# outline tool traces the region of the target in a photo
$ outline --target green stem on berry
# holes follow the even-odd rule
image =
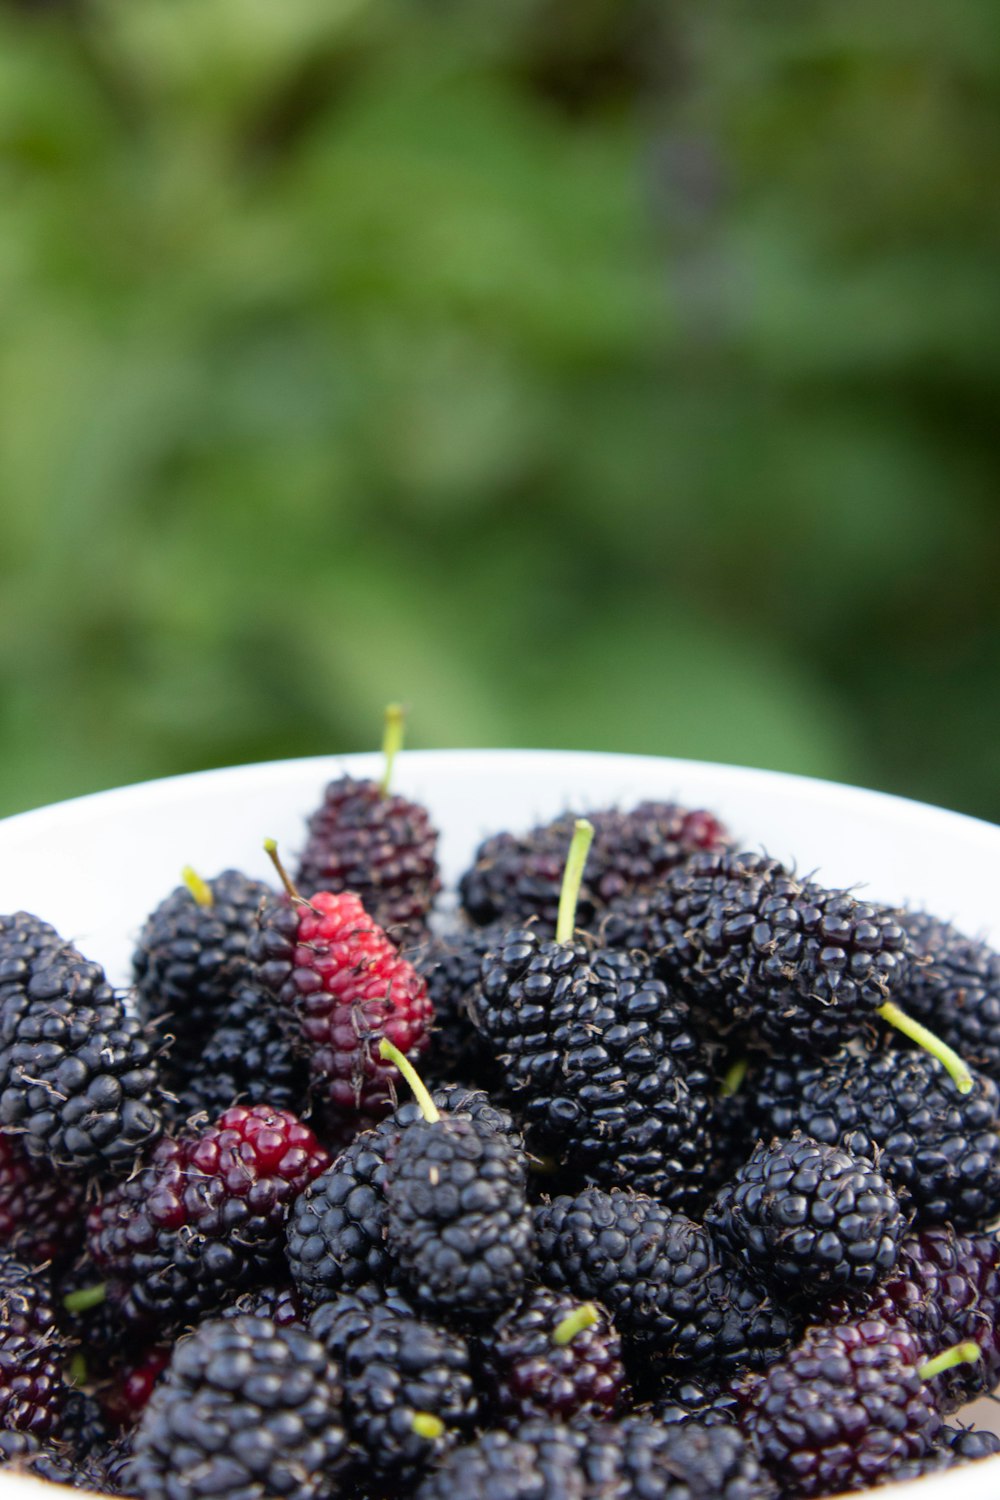
[[[78,1313],[87,1311],[102,1304],[106,1297],[106,1283],[100,1283],[77,1289],[65,1295],[63,1299],[63,1306],[69,1313]]]
[[[973,1341],[965,1341],[951,1347],[919,1366],[917,1372],[922,1380],[929,1381],[938,1375],[963,1363],[973,1363],[982,1358],[982,1348]]]
[[[379,790],[382,797],[386,797],[389,791],[394,761],[403,744],[405,712],[400,704],[389,704],[385,711],[385,723],[382,748],[385,761],[385,767]]]
[[[576,911],[585,863],[594,835],[593,825],[585,819],[577,819],[569,849],[561,887],[555,939],[559,943],[569,943],[573,938]]]
[[[266,838],[264,842],[264,849],[275,868],[283,886],[291,900],[301,904],[304,900],[294,885],[279,856],[277,842],[272,838]]]
[[[427,1123],[438,1123],[441,1117],[428,1090],[409,1060],[391,1041],[383,1037],[378,1045],[381,1058],[392,1062],[398,1069],[409,1085]]]
[[[414,1433],[431,1441],[444,1435],[446,1429],[443,1421],[432,1413],[416,1411],[411,1418],[411,1427]]]
[[[538,1155],[528,1152],[526,1158],[529,1171],[542,1175],[552,1175],[558,1170],[558,1163],[554,1157],[547,1155]]]
[[[198,905],[207,908],[214,904],[214,897],[210,887],[191,866],[184,866],[181,872],[183,882]]]
[[[598,1309],[592,1301],[581,1305],[562,1319],[553,1331],[552,1342],[561,1348],[570,1344],[577,1334],[596,1323],[599,1319]]]
[[[734,1096],[739,1090],[743,1083],[749,1068],[749,1057],[743,1057],[732,1063],[724,1075],[720,1087],[720,1096],[725,1098]]]
[[[81,1350],[76,1350],[72,1356],[67,1369],[68,1378],[73,1385],[81,1387],[86,1384],[88,1377],[88,1370],[85,1356]]]
[[[895,1027],[941,1062],[955,1083],[960,1093],[967,1094],[972,1090],[974,1081],[970,1070],[958,1054],[932,1031],[907,1014],[894,1002],[887,1002],[877,1008],[877,1014],[884,1020]]]

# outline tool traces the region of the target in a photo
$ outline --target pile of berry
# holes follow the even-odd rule
[[[867,904],[739,847],[712,814],[653,802],[489,838],[460,882],[461,920],[444,933],[429,926],[440,885],[428,812],[378,784],[341,779],[312,818],[300,870],[269,887],[230,869],[207,881],[191,871],[149,918],[139,938],[129,995],[36,915],[0,916],[0,1467],[138,1500],[778,1500],[854,1491],[971,1462],[1000,1451],[1000,1440],[948,1419],[1000,1377],[1000,1084],[1000,957],[930,916]]]

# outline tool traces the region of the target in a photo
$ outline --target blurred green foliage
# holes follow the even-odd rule
[[[216,764],[372,746],[388,698],[409,703],[413,745],[533,744],[636,750],[766,765],[877,785],[1000,818],[997,442],[1000,32],[990,0],[880,7],[852,0],[702,6],[587,0],[97,0],[29,5],[0,3],[0,813],[124,781]]]

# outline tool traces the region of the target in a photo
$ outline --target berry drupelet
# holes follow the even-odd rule
[[[85,1190],[80,1182],[53,1174],[51,1169],[28,1157],[16,1136],[0,1134],[0,1243],[9,1251],[30,1264],[49,1262],[63,1263],[73,1256],[80,1240]]]
[[[471,1443],[451,1451],[439,1466],[416,1488],[414,1500],[604,1500],[600,1492],[586,1482],[581,1463],[587,1443],[583,1433],[561,1424],[534,1421],[515,1433],[488,1431]]]
[[[393,1275],[393,1264],[386,1245],[388,1211],[385,1199],[386,1159],[401,1131],[424,1117],[417,1103],[406,1101],[374,1129],[361,1133],[297,1199],[288,1215],[286,1252],[293,1277],[307,1303],[318,1303],[336,1293],[370,1283],[383,1284]],[[446,1114],[463,1113],[492,1131],[507,1135],[515,1151],[523,1151],[523,1144],[510,1115],[492,1105],[485,1093],[450,1084],[433,1092],[434,1105]]]
[[[396,1299],[381,1301],[348,1295],[323,1304],[311,1317],[308,1331],[321,1342],[343,1378],[343,1415],[349,1434],[362,1450],[364,1472],[403,1481],[415,1477],[450,1447],[472,1435],[479,1409],[468,1344],[459,1334],[419,1319]]]
[[[977,1070],[1000,1081],[1000,953],[982,941],[968,938],[949,924],[923,912],[901,912],[899,920],[906,934],[915,959],[902,1000],[907,1012],[934,1030]]]
[[[198,1500],[227,1495],[247,1500],[317,1500],[336,1493],[336,1475],[345,1462],[346,1438],[340,1413],[342,1384],[321,1343],[300,1329],[279,1327],[266,1319],[245,1316],[204,1321],[193,1334],[178,1341],[170,1365],[144,1410],[135,1438],[133,1472],[142,1500]]]
[[[789,1318],[737,1264],[729,1263],[706,1229],[649,1197],[635,1192],[589,1188],[573,1197],[559,1197],[535,1210],[539,1257],[548,1281],[579,1297],[599,1300],[608,1310],[622,1336],[636,1351],[673,1361],[675,1369],[725,1372],[760,1367],[776,1357],[793,1336]]]
[[[109,986],[102,968],[71,947],[47,948],[23,971],[0,983],[0,1131],[17,1133],[29,1157],[72,1172],[128,1171],[140,1151],[157,1139],[162,1129],[156,1052],[140,1020],[126,1013],[122,999]]]
[[[874,1485],[891,1476],[898,1465],[920,1460],[932,1449],[943,1423],[932,1385],[933,1365],[925,1362],[918,1340],[899,1327],[868,1319],[859,1323],[812,1327],[794,1349],[760,1376],[751,1376],[736,1388],[742,1407],[742,1426],[783,1491],[805,1499]]]
[[[306,898],[320,892],[352,892],[362,901],[365,909],[398,945],[405,946],[425,940],[427,919],[440,885],[436,853],[438,836],[425,807],[389,790],[394,759],[402,743],[402,711],[394,704],[387,709],[384,745],[386,768],[381,782],[343,777],[328,784],[321,804],[308,821],[308,837],[295,877],[296,886]]]
[[[0,1427],[44,1438],[59,1433],[69,1392],[62,1373],[69,1346],[58,1330],[49,1290],[42,1276],[4,1252],[0,1252]]]
[[[568,1294],[537,1285],[528,1293],[523,1302],[503,1315],[478,1341],[479,1377],[489,1398],[489,1408],[503,1425],[513,1425],[539,1416],[560,1422],[614,1418],[626,1398],[626,1379],[620,1339],[606,1311],[593,1302],[582,1303]]]
[[[586,814],[596,833],[586,880],[580,891],[578,918],[581,927],[590,927],[615,898],[656,885],[667,872],[695,851],[722,849],[731,842],[723,825],[709,812],[688,810],[676,804],[646,801],[626,813],[612,808]],[[462,906],[473,922],[484,926],[498,921],[517,927],[532,919],[546,936],[555,931],[564,868],[578,816],[568,813],[521,836],[502,832],[481,843],[471,868],[461,877],[459,887]]]
[[[271,993],[255,983],[245,981],[237,985],[229,1002],[218,1012],[218,1022],[205,1043],[199,1059],[185,1068],[183,1080],[175,1080],[176,1102],[167,1106],[168,1117],[178,1124],[198,1116],[213,1120],[235,1104],[267,1104],[303,1115],[308,1105],[308,1068]]]
[[[878,1160],[879,1170],[897,1189],[906,1188],[919,1223],[950,1221],[964,1228],[987,1224],[1000,1210],[1000,1091],[991,1078],[976,1077],[971,1092],[960,1094],[940,1064],[925,1052],[888,1051],[859,1055],[846,1051],[828,1060],[792,1058],[766,1066],[753,1081],[754,1102],[762,1135],[788,1136],[797,1128],[814,1140]]]
[[[865,1289],[892,1271],[907,1222],[896,1194],[870,1159],[821,1143],[795,1132],[790,1138],[760,1142],[732,1180],[719,1191],[704,1218],[718,1240],[780,1295],[814,1293],[816,1289]]]
[[[315,1095],[348,1120],[367,1117],[377,1121],[394,1107],[398,1071],[379,1054],[378,1042],[384,1035],[406,1055],[419,1056],[428,1049],[433,1012],[424,980],[399,952],[354,894],[320,892],[304,903],[289,880],[286,898],[266,904],[253,945],[258,977],[296,1023],[303,1043]],[[272,841],[266,847],[281,871]]]
[[[217,1024],[236,987],[250,976],[248,948],[262,901],[272,893],[267,885],[230,868],[207,882],[188,869],[184,881],[153,912],[144,925],[132,960],[138,1013],[149,1022],[164,1018],[173,1037],[169,1060],[183,1069],[184,1060],[198,1059],[205,1039]]]
[[[330,1159],[309,1128],[287,1112],[259,1105],[233,1107],[200,1133],[161,1141],[146,1166],[98,1200],[88,1217],[88,1247],[93,1261],[109,1281],[109,1295],[127,1320],[167,1327],[194,1321],[255,1280],[265,1279],[280,1262],[285,1215],[297,1195],[327,1166]]]

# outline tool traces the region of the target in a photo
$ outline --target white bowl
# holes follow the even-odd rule
[[[651,757],[550,751],[406,751],[397,762],[394,785],[427,804],[442,835],[440,851],[445,884],[453,884],[481,838],[502,828],[525,829],[560,812],[631,803],[648,796],[716,810],[747,847],[762,848],[804,870],[817,870],[827,885],[861,887],[875,899],[924,906],[970,933],[989,936],[996,921],[996,873],[1000,868],[1000,828],[965,816],[888,795],[779,773]],[[274,876],[261,842],[275,836],[291,860],[304,840],[304,818],[315,808],[326,781],[347,771],[359,777],[382,774],[379,755],[314,758],[206,772],[117,789],[34,811],[0,821],[0,911],[30,910],[50,922],[106,967],[114,982],[127,983],[131,948],[145,916],[176,884],[185,863],[209,877],[230,866],[268,880]],[[992,1500],[1000,1487],[999,1457],[891,1489],[891,1495],[922,1500]],[[0,1500],[36,1500],[52,1486],[0,1472]],[[989,1425],[990,1407],[975,1413],[981,1425]]]

